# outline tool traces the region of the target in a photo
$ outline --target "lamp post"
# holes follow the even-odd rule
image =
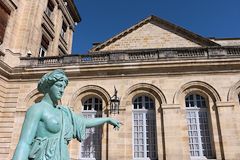
[[[117,95],[117,91],[114,85],[114,95],[111,97],[110,102],[110,114],[119,114],[120,99]]]

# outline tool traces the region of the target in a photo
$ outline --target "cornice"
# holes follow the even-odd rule
[[[78,65],[114,64],[140,63],[145,62],[152,62],[159,61],[163,62],[170,61],[176,61],[181,60],[179,61],[194,60],[203,60],[208,61],[206,60],[221,59],[235,59],[240,58],[240,47],[200,47],[196,48],[182,48],[160,49],[156,49],[134,50],[116,51],[106,52],[95,52],[85,55],[70,55],[51,57],[40,58],[22,57],[21,60],[21,66],[30,67],[56,66],[61,65],[61,66]]]
[[[13,68],[11,67],[1,60],[0,61],[0,73],[1,77],[5,79],[6,80],[8,80],[12,77],[10,76],[13,71]]]
[[[81,19],[74,3],[70,0],[66,0],[66,2],[65,2],[62,0],[57,0],[58,7],[63,13],[64,17],[70,26],[71,29],[74,30],[75,22],[79,23]]]
[[[79,23],[81,20],[81,18],[77,8],[73,0],[66,0],[68,4],[69,11],[73,18],[74,22],[75,22]]]
[[[33,77],[37,79],[41,77],[45,73],[55,69],[60,68],[64,70],[68,76],[72,78],[82,79],[101,78],[128,77],[161,76],[169,76],[202,74],[225,74],[240,73],[240,69],[239,62],[240,64],[240,59],[216,59],[212,60],[195,60],[177,61],[155,62],[128,63],[108,64],[95,64],[77,65],[78,64],[67,65],[48,66],[36,67],[29,68],[29,67],[25,68],[23,67],[15,68],[11,76],[12,79],[16,79],[27,80]]]
[[[240,73],[240,47],[212,47],[210,48],[190,48],[161,50],[140,50],[103,53],[99,54],[79,55],[70,55],[40,58],[34,57],[21,57],[20,60],[21,61],[20,66],[13,68],[10,67],[2,61],[0,65],[2,74],[10,80],[19,80],[23,81],[33,79],[33,77],[37,79],[41,77],[45,73],[55,69],[60,68],[66,71],[68,75],[72,78],[86,79],[93,78],[103,78],[149,76],[168,75],[166,76],[197,74],[225,74]]]

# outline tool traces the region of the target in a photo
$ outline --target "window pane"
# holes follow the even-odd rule
[[[201,96],[196,94],[193,94],[186,97],[186,108],[187,112],[186,114],[188,129],[189,141],[190,155],[193,156],[199,156],[209,158],[214,158],[213,156],[213,152],[211,144],[211,140],[209,128],[208,115],[208,111],[204,97]],[[191,108],[188,107],[188,103],[190,103],[191,107]]]
[[[157,144],[156,127],[155,106],[153,100],[149,97],[145,96],[141,96],[136,98],[135,98],[133,106],[133,126],[134,132],[133,136],[134,142],[133,146],[134,146],[133,152],[134,158],[142,158],[157,159]],[[135,109],[136,110],[138,111],[136,113]],[[137,146],[139,147],[135,148]],[[147,112],[145,111],[148,110]]]
[[[86,139],[82,142],[81,143],[81,151],[80,158],[90,158],[101,159],[101,147],[102,131],[102,127],[100,126],[98,127],[90,128],[86,129]],[[83,112],[84,117],[89,118],[98,117],[102,117],[102,104],[101,99],[99,99],[95,97],[91,97],[84,102],[83,107]],[[95,110],[92,110],[93,109]]]

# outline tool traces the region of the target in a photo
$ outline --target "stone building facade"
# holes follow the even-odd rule
[[[0,0],[1,8],[1,36],[0,40],[1,45],[0,50],[5,53],[4,59],[7,64],[13,67],[19,65],[19,56],[24,56],[30,55],[35,57],[52,56],[66,55],[71,54],[73,33],[76,23],[80,22],[80,17],[72,0],[46,0],[40,1],[30,0],[26,1],[22,0]]]
[[[240,81],[240,39],[235,38],[223,39],[208,39],[154,16],[151,16],[104,42],[94,46],[87,55],[70,55],[74,22],[79,22],[80,18],[74,6],[73,1],[68,0],[66,5],[62,0],[42,1],[29,1],[33,8],[28,11],[24,10],[25,1],[1,1],[1,14],[8,18],[3,21],[5,28],[1,44],[0,77],[0,159],[11,159],[19,137],[25,113],[29,107],[43,97],[36,89],[37,81],[45,73],[61,67],[69,77],[69,84],[60,103],[70,106],[75,111],[89,117],[100,116],[118,118],[123,124],[119,131],[115,131],[108,125],[88,131],[89,139],[80,144],[76,141],[72,141],[69,148],[72,159],[82,159],[123,160],[136,159],[140,160],[153,159],[181,160],[194,159],[215,159],[238,160],[240,155],[240,108],[239,103]],[[114,92],[114,85],[120,99],[120,107],[119,114],[110,114],[110,100]],[[53,33],[46,28],[49,24],[46,19],[47,13],[47,7],[51,12],[50,16],[54,15],[52,21],[54,25]],[[62,42],[61,35],[64,28],[64,35],[67,35],[65,53],[61,51]],[[49,43],[45,54],[40,55],[41,46],[45,47],[46,37]],[[30,22],[34,13],[41,16]],[[61,24],[64,22],[67,28]]]

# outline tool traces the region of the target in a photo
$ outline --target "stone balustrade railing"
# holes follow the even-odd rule
[[[33,67],[40,66],[58,65],[81,64],[96,64],[126,62],[153,61],[175,60],[194,59],[203,59],[226,58],[231,58],[240,57],[240,47],[212,47],[210,48],[191,48],[169,49],[156,49],[127,51],[105,52],[100,52],[92,53],[85,55],[69,55],[65,56],[47,57],[43,58],[31,57],[21,57],[21,66],[35,66]]]

